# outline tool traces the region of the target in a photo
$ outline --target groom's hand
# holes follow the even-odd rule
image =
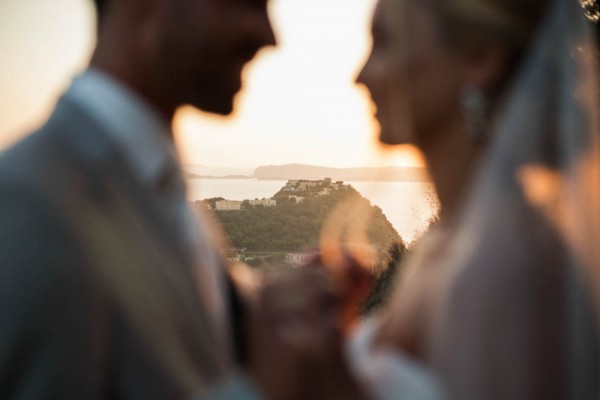
[[[339,297],[334,288],[331,275],[324,270],[299,268],[285,271],[267,277],[259,293],[251,314],[249,367],[252,375],[268,398],[273,400],[319,398],[315,393],[318,388],[318,380],[314,375],[316,368],[335,356],[341,342],[338,311]]]
[[[340,276],[316,261],[310,265],[278,273],[266,279],[254,308],[251,320],[250,357],[250,368],[252,374],[269,399],[324,399],[331,400],[360,398],[359,391],[348,372],[343,351],[344,330],[349,316],[348,308],[352,308],[352,318],[356,317],[359,299],[363,297],[357,293],[357,283],[364,285],[364,276],[356,274],[355,265],[346,265],[343,282]],[[359,292],[364,293],[364,286]]]
[[[326,252],[319,254],[304,267],[308,268],[324,270],[330,275],[330,279],[335,287],[335,291],[338,299],[338,308],[339,320],[345,333],[349,332],[360,317],[360,308],[371,292],[374,279],[371,265],[373,257],[370,252],[364,251],[370,255],[362,257],[353,255],[352,252],[338,249],[334,257],[329,256]]]

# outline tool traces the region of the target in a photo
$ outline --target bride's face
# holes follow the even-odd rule
[[[421,145],[432,139],[433,135],[443,132],[443,128],[459,113],[458,100],[458,92],[460,85],[460,59],[445,43],[439,32],[436,19],[424,0],[380,0],[376,10],[372,25],[373,45],[371,54],[359,76],[358,82],[364,84],[369,90],[373,101],[377,108],[376,117],[380,125],[380,139],[383,143],[394,144],[412,143]]]

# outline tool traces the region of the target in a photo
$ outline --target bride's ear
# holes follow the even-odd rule
[[[489,93],[494,91],[504,80],[509,68],[509,53],[505,47],[497,45],[485,46],[466,52],[464,66],[464,83],[478,87]]]

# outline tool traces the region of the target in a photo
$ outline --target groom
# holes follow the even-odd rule
[[[224,115],[231,113],[234,95],[240,90],[242,68],[261,48],[276,44],[268,17],[266,0],[95,0],[98,13],[98,41],[89,69],[74,80],[45,126],[0,156],[0,398],[29,400],[74,399],[283,399],[297,397],[304,360],[297,340],[289,343],[272,322],[278,318],[257,311],[249,323],[232,315],[249,315],[228,271],[220,242],[207,216],[195,216],[185,200],[185,189],[170,127],[176,108],[187,103],[208,112]],[[304,297],[307,308],[315,298]]]

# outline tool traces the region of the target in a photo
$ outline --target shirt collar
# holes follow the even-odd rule
[[[168,124],[154,109],[136,94],[124,85],[108,75],[96,69],[90,68],[81,75],[75,78],[70,88],[65,96],[78,103],[103,127],[109,137],[109,141],[121,152],[132,171],[142,182],[153,186],[159,184],[166,174],[172,173],[174,167],[179,170],[179,161],[172,142],[168,138],[171,134]]]

